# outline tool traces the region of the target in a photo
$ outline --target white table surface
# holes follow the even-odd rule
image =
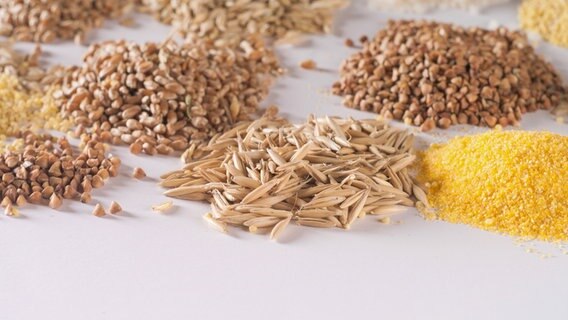
[[[209,209],[207,204],[175,200],[175,209],[165,214],[152,213],[150,206],[166,200],[157,184],[160,173],[180,167],[178,158],[131,156],[125,148],[115,147],[111,150],[124,158],[120,176],[94,192],[94,202],[88,205],[67,201],[59,212],[40,206],[26,206],[20,219],[0,216],[0,319],[321,319],[568,319],[568,257],[560,246],[551,244],[519,243],[510,238],[461,225],[424,221],[412,208],[394,219],[400,223],[385,226],[370,217],[356,223],[351,231],[314,229],[290,226],[278,243],[234,229],[226,236],[209,228],[200,216]],[[290,73],[277,81],[266,104],[277,104],[291,120],[302,121],[308,114],[352,116],[362,118],[374,116],[342,107],[339,99],[327,93],[337,74],[339,63],[353,50],[343,46],[344,37],[358,38],[362,34],[372,35],[390,18],[419,16],[384,13],[356,6],[341,13],[334,35],[310,37],[311,42],[298,48],[279,48],[279,54]],[[138,41],[160,41],[171,29],[143,16],[137,16],[138,27],[131,29],[108,23],[103,30],[93,32],[89,41],[122,38]],[[511,27],[517,26],[515,4],[495,8],[478,15],[452,10],[423,16],[427,18],[470,25],[488,26],[493,19]],[[85,47],[64,43],[45,46],[48,62],[79,63]],[[568,125],[557,124],[548,112],[525,115],[522,128],[568,134]],[[541,43],[538,50],[562,69],[563,77],[568,80],[568,50]],[[102,202],[107,208],[111,200],[118,200],[127,211],[119,216],[96,218],[90,214],[95,203]],[[326,71],[306,71],[297,67],[298,62],[311,57]],[[143,182],[129,178],[133,166],[143,167],[149,175]],[[455,133],[463,134],[464,130],[438,132],[422,137],[440,141]]]

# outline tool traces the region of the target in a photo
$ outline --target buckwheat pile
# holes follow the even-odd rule
[[[257,109],[259,103],[266,95],[273,76],[281,72],[274,53],[265,47],[259,38],[250,38],[241,42],[239,48],[217,48],[209,42],[200,42],[180,44],[169,40],[163,43],[152,43],[140,44],[123,41],[109,41],[96,44],[89,48],[82,65],[68,70],[61,89],[54,94],[65,116],[73,120],[78,127],[78,133],[85,129],[100,136],[105,141],[128,144],[132,153],[166,154],[187,149],[190,142],[198,144],[229,128],[235,123],[246,118]]]
[[[60,207],[63,199],[76,199],[86,203],[91,201],[91,189],[102,187],[107,179],[117,175],[121,160],[115,157],[108,157],[103,144],[85,135],[82,139],[82,150],[78,153],[65,138],[57,139],[48,135],[37,135],[30,132],[26,132],[21,135],[18,150],[5,152],[0,155],[0,173],[1,177],[0,190],[2,197],[2,205],[7,215],[17,215],[17,211],[14,207],[23,205],[27,203],[46,204],[55,209]]]
[[[75,0],[71,1],[59,0],[2,0],[0,4],[0,35],[12,37],[19,41],[52,42],[57,39],[73,39],[78,43],[82,43],[87,32],[92,29],[100,27],[106,18],[114,18],[120,16],[131,4],[129,0]]]
[[[289,0],[283,1],[261,0],[190,0],[165,1],[161,0],[138,0],[144,11],[152,13],[163,22],[174,25],[181,34],[192,39],[208,38],[231,43],[241,40],[244,34],[259,34],[277,39],[286,38],[292,39],[303,33],[329,33],[332,27],[334,12],[348,4],[347,0]]]
[[[565,91],[560,77],[553,67],[539,56],[522,33],[501,28],[492,31],[478,28],[465,28],[450,24],[411,20],[407,21],[391,21],[371,39],[363,38],[363,48],[343,62],[341,69],[341,79],[333,85],[333,93],[344,97],[344,104],[349,107],[379,113],[387,118],[402,120],[406,123],[418,126],[425,132],[436,127],[445,128],[458,124],[469,124],[488,127],[517,125],[524,113],[556,107]]]
[[[402,206],[414,206],[412,195],[424,200],[426,195],[413,181],[408,170],[415,158],[411,151],[414,136],[403,131],[392,128],[382,121],[310,117],[307,122],[297,125],[276,117],[272,113],[252,122],[241,122],[231,130],[218,136],[202,149],[200,160],[190,160],[183,169],[163,175],[162,187],[172,188],[164,193],[168,196],[189,200],[204,200],[211,203],[211,212],[205,215],[205,219],[216,229],[225,232],[228,225],[242,227],[253,233],[268,232],[276,239],[290,221],[303,226],[326,228],[336,227],[349,229],[354,222],[367,214],[384,216],[400,210]]]

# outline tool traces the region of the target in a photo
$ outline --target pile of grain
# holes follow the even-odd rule
[[[256,34],[276,38],[294,38],[300,34],[330,32],[335,11],[347,5],[349,1],[343,0],[291,0],[283,1],[261,0],[241,0],[237,1],[215,0],[180,0],[176,1],[150,0],[138,0],[143,6],[144,11],[153,13],[156,17],[165,23],[172,24],[185,36],[194,39],[206,38],[231,42],[242,39],[243,35],[250,34]]]
[[[125,9],[129,7],[131,1],[101,0],[75,0],[71,1],[59,0],[5,0],[0,3],[0,35],[12,37],[19,41],[52,42],[56,39],[73,39],[78,43],[83,42],[85,36],[88,31],[101,26],[105,18],[113,18],[121,15]]]
[[[492,131],[485,134],[455,138],[446,144],[432,146],[421,155],[419,175],[418,179],[429,187],[428,194],[429,204],[435,209],[420,208],[429,217],[441,219],[455,223],[463,223],[487,230],[518,236],[552,241],[568,239],[568,137],[544,132],[504,131]]]
[[[519,9],[519,19],[522,28],[539,33],[543,38],[553,43],[561,46],[568,47],[568,1],[564,0],[524,0]]]
[[[161,185],[170,189],[164,193],[168,196],[190,200],[205,200],[211,203],[212,212],[204,217],[219,230],[226,231],[226,225],[248,228],[250,232],[270,232],[274,239],[291,220],[302,226],[330,228],[337,227],[348,229],[357,218],[363,217],[367,214],[384,215],[400,209],[399,205],[414,206],[414,201],[410,198],[413,194],[423,200],[425,196],[423,191],[415,185],[407,170],[416,157],[410,152],[414,137],[403,131],[391,128],[383,122],[376,120],[357,120],[325,117],[321,119],[310,117],[306,123],[294,126],[285,120],[266,115],[257,121],[240,123],[230,131],[218,136],[204,149],[201,160],[191,161],[183,169],[165,174]]]
[[[387,118],[392,118],[421,127],[424,132],[436,127],[445,128],[457,124],[468,124],[493,127],[498,124],[502,126],[517,125],[524,113],[544,109],[550,109],[556,106],[565,90],[559,76],[552,66],[537,55],[523,34],[502,28],[493,31],[476,28],[465,28],[449,24],[421,21],[390,21],[385,29],[378,32],[374,39],[363,38],[363,49],[350,57],[341,66],[341,80],[333,85],[333,92],[344,97],[344,104],[349,107],[379,113]]]
[[[397,10],[423,13],[438,8],[453,8],[466,9],[470,11],[477,12],[485,8],[508,2],[511,0],[368,0],[369,6],[384,10]]]
[[[108,41],[91,46],[85,56],[83,65],[68,70],[61,89],[55,93],[58,103],[66,117],[70,117],[80,130],[84,128],[115,144],[125,143],[130,145],[132,153],[163,154],[186,150],[190,141],[197,143],[206,141],[214,135],[225,130],[238,121],[246,119],[256,110],[260,102],[266,95],[273,75],[281,72],[273,52],[265,48],[262,42],[256,38],[241,41],[239,49],[217,48],[208,42],[178,44],[169,40],[163,43],[148,43],[141,45],[132,42],[118,41]]]
[[[0,174],[2,179],[0,183],[0,190],[2,197],[2,204],[6,209],[7,215],[14,215],[17,211],[12,210],[14,205],[21,206],[26,203],[47,204],[56,210],[62,203],[62,199],[78,199],[85,203],[91,201],[91,189],[102,187],[106,179],[117,176],[121,160],[115,157],[107,157],[104,145],[85,136],[83,140],[84,146],[83,150],[77,153],[65,138],[56,139],[47,135],[38,135],[28,132],[22,134],[21,150],[5,152],[0,155]]]

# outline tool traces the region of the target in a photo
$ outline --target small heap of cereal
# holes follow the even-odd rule
[[[363,48],[343,62],[341,69],[341,79],[333,85],[333,93],[344,97],[343,103],[348,107],[379,113],[386,118],[400,120],[420,127],[424,132],[436,127],[443,128],[458,124],[469,124],[488,127],[517,125],[524,113],[556,107],[565,91],[561,80],[554,68],[536,53],[524,34],[502,28],[491,30],[476,28],[466,28],[444,23],[411,20],[407,21],[392,21],[372,39],[363,38]]]
[[[564,0],[524,0],[522,4],[519,8],[519,19],[522,28],[539,33],[543,38],[557,45],[561,46],[568,47],[568,1]]]

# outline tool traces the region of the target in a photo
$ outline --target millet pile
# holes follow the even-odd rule
[[[446,144],[434,145],[420,155],[418,179],[428,187],[428,203],[418,208],[429,218],[436,218],[456,223],[464,223],[487,230],[527,238],[552,241],[568,239],[568,137],[546,132],[506,131],[493,130],[484,134],[454,138]]]
[[[62,199],[77,199],[85,203],[90,202],[92,189],[102,187],[106,180],[117,175],[121,160],[115,157],[107,157],[104,144],[86,136],[82,137],[83,146],[81,151],[77,152],[64,137],[57,139],[48,135],[39,135],[29,132],[23,132],[18,150],[0,153],[0,172],[1,176],[0,189],[3,206],[20,206],[26,203],[47,204],[56,210],[62,203]]]
[[[425,193],[416,186],[408,171],[416,157],[411,152],[413,136],[403,131],[391,128],[382,121],[310,117],[306,123],[295,125],[276,117],[272,113],[252,122],[239,123],[231,130],[211,140],[208,146],[202,149],[203,154],[200,160],[189,161],[183,169],[164,174],[161,185],[170,189],[164,193],[168,196],[189,200],[204,200],[211,203],[211,213],[205,215],[205,219],[219,230],[226,231],[227,225],[243,227],[254,233],[267,231],[275,239],[291,220],[302,226],[329,228],[336,227],[348,229],[356,219],[368,214],[385,215],[401,209],[399,205],[414,206],[412,195],[425,200]]]
[[[568,1],[564,0],[524,0],[519,8],[519,19],[522,28],[539,33],[543,38],[559,46],[568,47]]]
[[[335,11],[347,5],[349,1],[343,0],[289,0],[283,1],[261,0],[240,0],[236,1],[216,0],[177,0],[172,1],[154,0],[139,0],[138,4],[142,4],[142,10],[153,14],[164,23],[172,24],[186,37],[194,39],[208,38],[230,43],[241,40],[243,35],[254,34],[275,38],[292,38],[304,33],[315,33],[330,32]]]
[[[103,23],[105,18],[114,18],[120,16],[129,6],[131,1],[125,0],[118,1],[114,0],[74,0],[70,1],[62,0],[2,0],[0,4],[0,35],[12,37],[19,41],[28,41],[49,43],[57,39],[73,39],[78,43],[82,43],[87,32],[92,29],[100,27]]]
[[[379,113],[387,118],[393,118],[418,126],[425,132],[436,127],[445,128],[458,124],[469,124],[487,127],[517,125],[521,119],[522,114],[540,109],[550,109],[556,106],[565,91],[559,76],[552,66],[535,53],[524,34],[501,28],[493,31],[476,28],[465,28],[449,24],[423,21],[392,21],[372,39],[362,38],[363,48],[343,62],[341,69],[341,79],[333,85],[333,92],[344,97],[344,104],[349,107]]]
[[[166,154],[187,149],[190,142],[197,144],[205,142],[216,134],[227,130],[232,124],[245,119],[256,110],[260,102],[266,95],[273,76],[281,72],[273,52],[265,47],[260,39],[252,37],[241,42],[238,48],[218,48],[209,42],[200,42],[179,44],[170,40],[163,43],[152,43],[140,44],[122,41],[107,41],[91,46],[85,56],[83,65],[68,70],[61,89],[54,94],[65,116],[71,118],[78,127],[78,134],[85,129],[100,136],[103,140],[117,144],[124,143],[129,145],[132,153]]]

